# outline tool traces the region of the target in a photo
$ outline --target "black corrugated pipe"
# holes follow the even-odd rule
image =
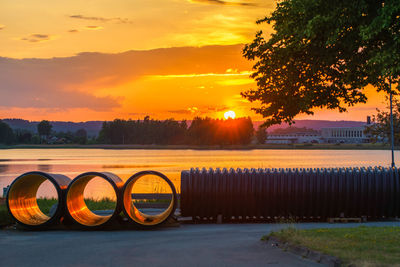
[[[400,187],[399,172],[398,168],[369,167],[363,168],[272,169],[229,169],[208,169],[193,169],[181,172],[181,210],[182,216],[190,216],[202,220],[206,219],[214,220],[219,216],[226,220],[270,219],[277,218],[322,219],[338,217],[355,217],[384,218],[400,216]]]

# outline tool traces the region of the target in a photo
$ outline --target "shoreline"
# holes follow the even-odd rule
[[[387,144],[375,144],[367,143],[365,144],[265,144],[261,145],[257,144],[243,145],[233,145],[221,146],[217,145],[211,146],[181,145],[116,145],[102,144],[80,145],[75,144],[59,145],[37,144],[5,145],[0,145],[0,149],[131,149],[162,150],[254,150],[258,149],[273,150],[280,149],[287,150],[291,150],[295,149],[300,150],[390,150],[390,146]],[[395,147],[395,150],[399,150],[400,147]]]

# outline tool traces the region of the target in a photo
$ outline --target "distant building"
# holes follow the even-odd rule
[[[337,127],[321,128],[321,137],[325,143],[369,143],[369,137],[364,133],[367,126],[371,126],[371,120],[370,116],[367,116],[367,120],[365,126],[353,127]]]
[[[321,131],[315,132],[302,132],[283,134],[273,134],[275,133],[268,134],[267,138],[266,143],[271,144],[282,144],[305,143],[369,143],[369,138],[364,132],[367,126],[369,126],[371,123],[370,117],[368,115],[366,124],[364,126],[352,127],[337,127],[321,128]]]
[[[363,127],[342,127],[326,128],[322,128],[321,131],[321,136],[325,143],[367,143],[369,142],[369,138],[364,134],[365,126],[361,126]]]
[[[266,143],[271,144],[284,144],[303,143],[320,143],[322,142],[320,133],[307,133],[297,132],[299,133],[278,134],[268,134],[267,137]]]

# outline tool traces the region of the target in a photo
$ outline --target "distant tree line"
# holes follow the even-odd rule
[[[248,144],[252,141],[254,133],[253,123],[250,118],[227,119],[229,120],[205,118],[195,117],[189,127],[186,121],[177,121],[173,119],[163,120],[154,120],[147,116],[142,120],[123,120],[117,119],[110,122],[104,122],[98,138],[98,143],[115,144],[139,144],[180,145],[184,144],[195,145],[244,145]]]
[[[263,144],[267,141],[267,128],[262,126],[255,130],[251,119],[247,118],[227,119],[229,120],[195,117],[190,124],[186,120],[178,121],[173,119],[161,120],[155,120],[147,116],[142,120],[123,120],[119,119],[104,122],[98,136],[89,137],[86,130],[82,128],[74,132],[70,131],[53,131],[51,122],[44,120],[37,124],[37,132],[24,129],[13,129],[5,122],[0,120],[0,144],[10,145],[15,144],[135,144],[144,145],[148,144],[165,145],[196,145],[200,146],[207,145],[246,145],[252,142]],[[372,118],[374,123],[366,128],[365,134],[369,135],[372,142],[390,142],[390,117],[388,112],[384,110],[378,110],[378,114]],[[395,144],[400,146],[400,100],[394,98],[394,107],[393,111],[395,136]],[[300,128],[291,126],[286,128],[279,128],[272,131],[273,134],[287,134],[299,132],[313,133],[317,135],[318,131],[306,127]]]
[[[148,115],[142,120],[126,120],[116,119],[113,121],[107,122],[103,122],[102,128],[99,134],[98,142],[108,144],[184,144],[183,138],[184,138],[187,127],[186,121],[179,122],[172,119],[162,121],[158,120],[152,120]]]
[[[52,130],[51,122],[44,120],[37,125],[37,131],[33,132],[25,129],[13,129],[6,123],[0,120],[0,144],[95,144],[137,144],[176,145],[246,145],[254,141],[261,143],[265,142],[267,133],[265,128],[261,128],[254,132],[252,120],[248,118],[227,119],[229,120],[195,117],[189,125],[185,120],[179,121],[173,119],[161,120],[155,120],[147,116],[141,120],[123,120],[119,119],[104,122],[97,138],[89,138],[85,129],[80,129],[75,132],[57,132]]]
[[[4,144],[8,145],[15,144],[85,144],[89,142],[94,142],[97,140],[88,138],[87,133],[85,129],[80,129],[75,132],[58,132],[52,131],[52,126],[50,122],[46,120],[41,121],[37,126],[37,132],[33,132],[25,129],[13,129],[6,123],[0,120],[0,144]]]
[[[243,118],[223,120],[221,119],[201,118],[197,117],[192,122],[190,126],[187,130],[186,138],[186,142],[190,144],[201,145],[245,145],[251,143],[254,132],[253,124],[250,118]]]

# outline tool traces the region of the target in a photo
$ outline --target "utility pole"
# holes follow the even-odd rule
[[[391,84],[391,80],[389,77],[389,81],[390,99],[390,118],[391,136],[391,159],[392,157],[391,167],[393,168],[395,167],[394,158],[394,133],[393,116],[393,112],[392,97]]]

